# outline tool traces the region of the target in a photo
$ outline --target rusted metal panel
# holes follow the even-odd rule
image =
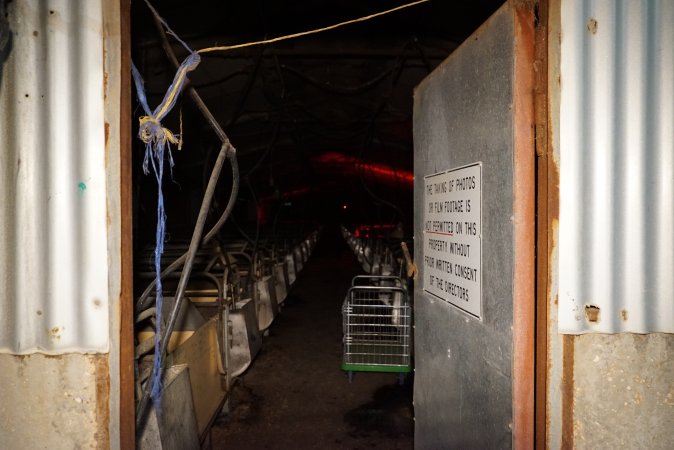
[[[111,330],[119,330],[119,336],[112,332],[110,347],[120,352],[109,352],[110,370],[110,392],[119,394],[110,396],[110,429],[119,431],[111,433],[110,448],[132,449],[135,441],[134,343],[133,328],[133,261],[132,216],[131,91],[130,48],[131,41],[130,24],[130,0],[103,2],[105,54],[105,89],[106,143],[108,186],[116,187],[107,193],[109,222],[108,237],[110,253],[109,283]]]
[[[548,65],[549,1],[538,2],[538,12],[535,30],[535,60],[534,64],[535,78],[534,98],[536,165],[536,207],[538,222],[536,229],[536,310],[535,381],[535,437],[534,448],[542,449],[547,447],[547,389],[548,367],[548,304],[549,282],[549,237],[548,218],[549,210],[548,187],[549,154],[551,133],[548,133],[549,122]]]
[[[111,448],[132,449],[135,441],[134,418],[134,359],[132,266],[131,153],[130,59],[129,0],[103,1],[104,62],[106,174],[108,181],[107,203],[108,229],[108,265],[110,312],[110,330],[119,330],[119,334],[112,332],[110,338],[110,349],[120,349],[109,353],[109,364],[110,418],[109,423]]]
[[[561,2],[560,209],[559,250],[559,328],[563,333],[614,332],[674,332],[674,216],[671,211],[674,198],[674,20],[674,2],[652,0],[638,2],[618,1],[570,0]]]
[[[102,1],[77,0],[11,2],[7,5],[9,22],[12,32],[2,67],[0,91],[0,188],[3,193],[0,212],[0,353],[25,354],[37,352],[60,354],[67,352],[107,352],[109,347],[109,268],[106,172],[106,132],[104,112],[104,50]]]
[[[558,332],[558,291],[559,259],[559,138],[560,66],[560,48],[559,43],[561,39],[560,10],[562,0],[548,0],[547,31],[548,83],[547,96],[549,129],[547,131],[548,143],[545,172],[541,174],[541,183],[545,185],[546,197],[543,202],[546,208],[537,210],[539,229],[545,228],[547,251],[541,258],[547,258],[547,279],[538,277],[538,283],[546,281],[547,298],[541,302],[546,301],[545,323],[542,330],[546,335],[546,359],[547,371],[545,385],[546,435],[544,448],[556,449],[563,448],[562,435],[566,427],[565,420],[569,418],[565,412],[569,404],[564,401],[566,389],[573,390],[573,370],[568,370],[573,364],[572,337],[568,337],[571,345],[565,346],[564,336]],[[542,341],[538,341],[537,346],[542,345]],[[565,352],[568,347],[571,351]]]
[[[514,2],[513,11],[514,30],[513,43],[514,48],[513,75],[513,235],[515,269],[513,275],[513,449],[530,449],[534,447],[534,400],[535,322],[535,217],[535,188],[534,101],[534,13],[531,1]]]

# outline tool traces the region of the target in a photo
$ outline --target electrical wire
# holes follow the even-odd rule
[[[354,86],[345,86],[335,85],[328,82],[321,81],[307,75],[301,71],[292,67],[286,65],[282,65],[281,68],[291,73],[299,78],[325,90],[336,94],[350,96],[360,94],[375,86],[393,72],[397,68],[395,67],[388,68],[367,82]]]
[[[260,45],[264,45],[314,34],[335,29],[344,26],[365,21],[407,8],[427,2],[431,0],[419,0],[366,16],[342,22],[321,28],[292,34],[269,39],[233,45],[211,47],[198,50],[197,53],[201,54],[220,51],[225,51]]]
[[[225,126],[228,130],[236,121],[243,110],[245,103],[249,96],[258,74],[261,65],[264,49],[261,49],[258,54],[256,58],[253,70],[249,78],[243,93],[239,98],[236,104],[234,111]]]
[[[239,225],[234,215],[233,214],[230,218],[230,222],[242,237],[252,246],[254,246],[254,239],[250,237],[246,231]]]
[[[385,107],[389,100],[394,88],[398,81],[404,65],[404,52],[410,43],[408,42],[399,56],[399,64],[395,65],[398,69],[397,73],[393,76],[387,97],[381,103],[374,114],[373,114],[369,132],[366,137],[361,148],[358,167],[359,177],[361,184],[366,193],[373,199],[376,205],[385,205],[393,209],[398,218],[403,219],[404,215],[402,211],[397,205],[378,196],[371,190],[365,181],[364,174],[364,165],[363,163],[366,149],[373,140],[377,117]],[[379,222],[383,222],[379,216]],[[376,214],[380,214],[379,209]]]

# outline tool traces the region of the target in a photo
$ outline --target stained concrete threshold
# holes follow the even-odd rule
[[[361,272],[355,257],[335,229],[325,231],[314,252],[289,295],[281,313],[272,325],[260,353],[248,371],[238,378],[231,392],[229,413],[220,414],[213,427],[205,448],[234,450],[239,449],[413,449],[412,379],[408,379],[401,387],[395,374],[357,373],[351,384],[340,369],[342,350],[342,329],[341,306],[352,277]]]

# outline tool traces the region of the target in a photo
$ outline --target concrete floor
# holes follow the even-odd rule
[[[400,386],[394,374],[357,373],[351,384],[340,369],[342,350],[342,329],[341,306],[352,277],[361,272],[355,257],[336,230],[326,230],[292,290],[281,313],[272,325],[255,362],[236,382],[230,397],[230,411],[218,418],[211,432],[211,449],[243,449],[412,449],[414,429],[411,380]]]

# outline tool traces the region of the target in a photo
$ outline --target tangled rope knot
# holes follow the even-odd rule
[[[179,144],[179,139],[172,131],[162,126],[161,121],[173,108],[184,85],[187,73],[193,70],[199,65],[201,58],[197,52],[191,52],[179,67],[170,86],[161,102],[152,112],[149,108],[143,85],[142,77],[133,63],[132,70],[140,102],[146,115],[139,117],[139,127],[138,136],[146,146],[146,151],[143,166],[144,173],[149,173],[149,165],[151,164],[157,176],[161,180],[161,176],[157,171],[159,164],[163,165],[164,151],[168,144]],[[168,157],[171,168],[173,165],[173,161],[169,145]]]
[[[139,119],[139,131],[138,136],[145,144],[154,145],[164,145],[167,143],[176,144],[179,142],[174,133],[167,128],[163,127],[158,120],[150,116],[141,116]]]

